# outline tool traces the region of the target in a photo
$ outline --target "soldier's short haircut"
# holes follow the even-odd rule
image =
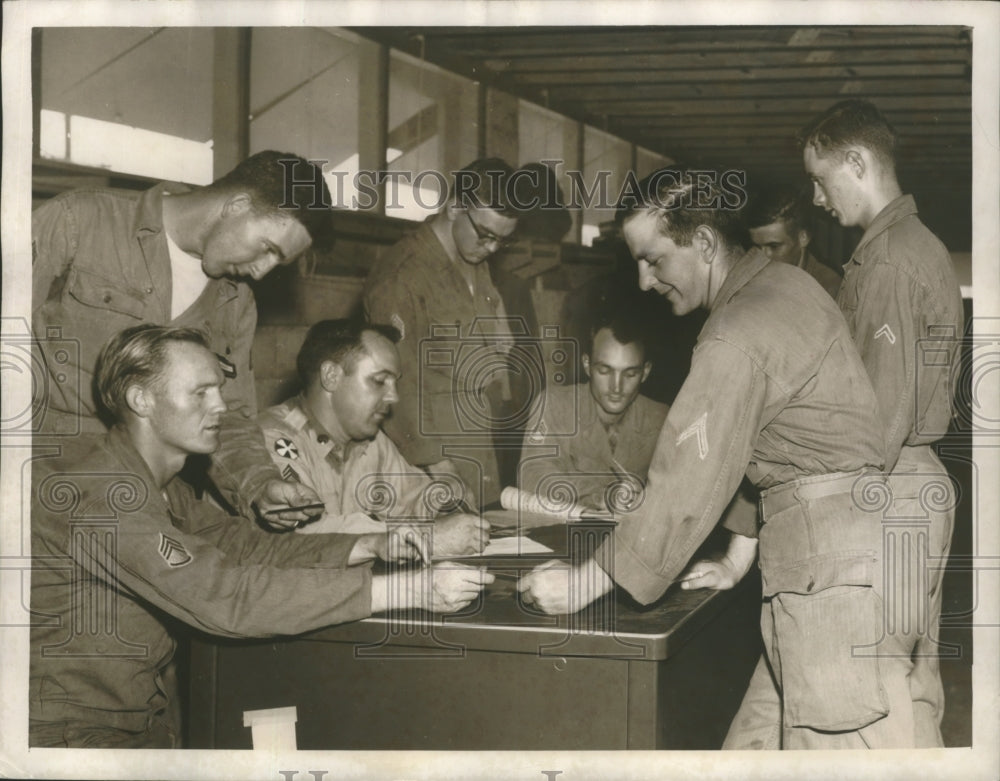
[[[376,333],[388,339],[395,344],[401,339],[400,333],[394,326],[369,322],[358,318],[324,320],[318,322],[310,328],[300,349],[296,362],[298,375],[303,387],[307,387],[318,375],[323,363],[329,361],[341,365],[348,372],[352,371],[356,355],[364,350],[363,337],[366,332]]]
[[[855,145],[867,148],[890,169],[894,171],[898,138],[894,128],[871,102],[859,99],[849,99],[835,104],[815,118],[799,132],[798,139],[801,147],[812,146],[818,156],[822,157],[832,153],[842,155],[849,146]]]
[[[142,324],[125,329],[113,336],[103,347],[97,359],[94,378],[94,389],[101,416],[108,423],[112,425],[123,422],[128,408],[126,394],[129,388],[135,385],[150,387],[163,381],[168,358],[168,346],[174,343],[192,343],[208,349],[207,340],[202,332],[194,329],[146,324]]]

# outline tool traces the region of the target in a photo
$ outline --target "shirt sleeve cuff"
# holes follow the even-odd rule
[[[641,557],[621,542],[619,535],[614,535],[596,550],[595,557],[615,583],[625,589],[634,599],[642,604],[650,604],[664,594],[667,589],[673,582],[673,578],[666,577],[648,567]],[[608,545],[614,545],[613,551],[607,551]]]

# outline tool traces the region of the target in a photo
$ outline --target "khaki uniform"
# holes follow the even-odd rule
[[[298,528],[301,533],[324,533],[329,532],[362,533],[385,530],[384,521],[430,520],[435,516],[428,491],[432,484],[427,474],[407,463],[388,437],[381,430],[372,441],[350,442],[342,448],[334,444],[325,429],[308,413],[299,396],[262,412],[258,420],[264,435],[264,441],[275,464],[286,479],[301,481],[314,490],[327,507],[322,519]]]

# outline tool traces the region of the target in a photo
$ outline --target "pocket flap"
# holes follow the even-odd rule
[[[112,311],[139,319],[143,319],[145,306],[143,296],[137,292],[124,289],[120,284],[88,271],[74,267],[68,281],[69,294],[80,303],[91,307]]]

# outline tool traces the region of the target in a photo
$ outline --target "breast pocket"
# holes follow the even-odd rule
[[[77,303],[94,311],[95,315],[99,316],[101,312],[112,312],[139,320],[144,319],[145,309],[145,300],[142,294],[104,277],[82,269],[74,268],[68,281],[68,293]]]

